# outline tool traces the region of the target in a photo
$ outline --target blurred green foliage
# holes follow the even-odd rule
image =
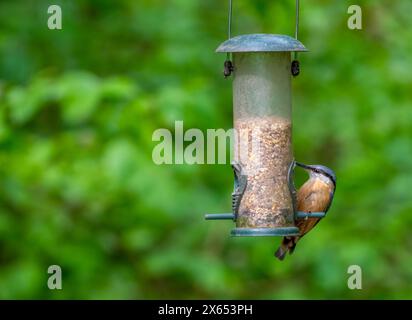
[[[412,105],[412,19],[412,2],[408,0],[355,0],[363,9],[363,31],[351,31],[346,27],[348,7],[353,1],[302,0],[301,40],[311,51],[300,55],[302,72],[294,81],[294,145],[296,158],[303,162],[325,164],[337,170],[338,184],[335,200],[327,218],[298,245],[296,253],[280,264],[272,255],[280,239],[234,239],[229,237],[231,222],[204,222],[203,212],[226,212],[230,207],[232,172],[229,165],[190,165],[155,166],[151,159],[153,131],[158,128],[174,128],[174,120],[184,120],[185,128],[228,128],[232,127],[231,84],[221,75],[224,56],[213,52],[226,35],[227,2],[218,0],[132,0],[20,1],[2,0],[0,9],[0,298],[238,298],[267,299],[412,298],[412,237],[409,233],[412,222]],[[234,0],[234,34],[259,32],[293,34],[294,0]],[[60,3],[63,11],[63,31],[47,30],[47,6]],[[47,290],[47,267],[54,263],[63,268],[63,291]],[[363,268],[363,291],[347,289],[347,267],[355,263]]]

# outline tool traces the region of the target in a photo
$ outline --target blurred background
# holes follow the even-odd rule
[[[326,164],[337,171],[338,181],[336,196],[328,216],[298,246],[294,254],[281,263],[272,257],[280,238],[230,238],[231,222],[203,221],[204,212],[228,212],[234,177],[230,165],[154,165],[152,161],[152,132],[159,128],[174,128],[174,120],[183,120],[186,128],[232,128],[231,81],[222,77],[224,55],[213,52],[227,35],[227,2],[219,0],[116,0],[37,1],[1,0],[0,5],[0,298],[97,299],[189,298],[270,299],[357,299],[412,298],[412,196],[412,72],[412,2],[408,0],[388,1],[302,0],[300,41],[311,51],[300,55],[301,75],[293,80],[294,99],[294,156],[302,162]],[[235,0],[233,34],[262,32],[294,35],[294,0]],[[347,8],[355,2],[363,8],[363,31],[354,31],[347,29]],[[47,289],[47,267],[54,264],[61,265],[63,272],[63,291]],[[52,4],[61,5],[63,13],[63,30],[49,30],[47,8]],[[349,265],[360,265],[363,272],[362,290],[348,290]]]

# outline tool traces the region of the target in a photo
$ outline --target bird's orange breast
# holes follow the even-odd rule
[[[299,190],[297,194],[297,207],[298,211],[309,212],[324,212],[328,207],[331,200],[331,194],[333,191],[333,186],[322,181],[318,179],[309,179]],[[316,218],[309,218],[307,219],[301,219],[297,221],[296,225],[300,231],[300,236],[302,236],[308,232],[318,223],[320,219]]]
[[[327,209],[328,205],[329,205],[331,192],[332,192],[334,187],[318,179],[310,179],[300,188],[297,194],[297,207],[298,211],[315,212],[322,212]]]

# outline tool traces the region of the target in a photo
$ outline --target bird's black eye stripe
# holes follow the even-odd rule
[[[335,184],[336,184],[334,179],[333,176],[326,172],[320,169],[314,168],[312,168],[312,171],[316,173],[321,174],[327,177]]]

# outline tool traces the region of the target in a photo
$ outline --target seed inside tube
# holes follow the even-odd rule
[[[247,186],[240,203],[238,215],[238,227],[247,228],[269,228],[293,226],[293,222],[290,218],[293,211],[291,197],[288,185],[288,169],[293,159],[291,141],[292,127],[289,119],[273,116],[242,118],[235,120],[235,130],[238,136],[235,145],[234,156],[242,167],[243,173],[247,175]]]

